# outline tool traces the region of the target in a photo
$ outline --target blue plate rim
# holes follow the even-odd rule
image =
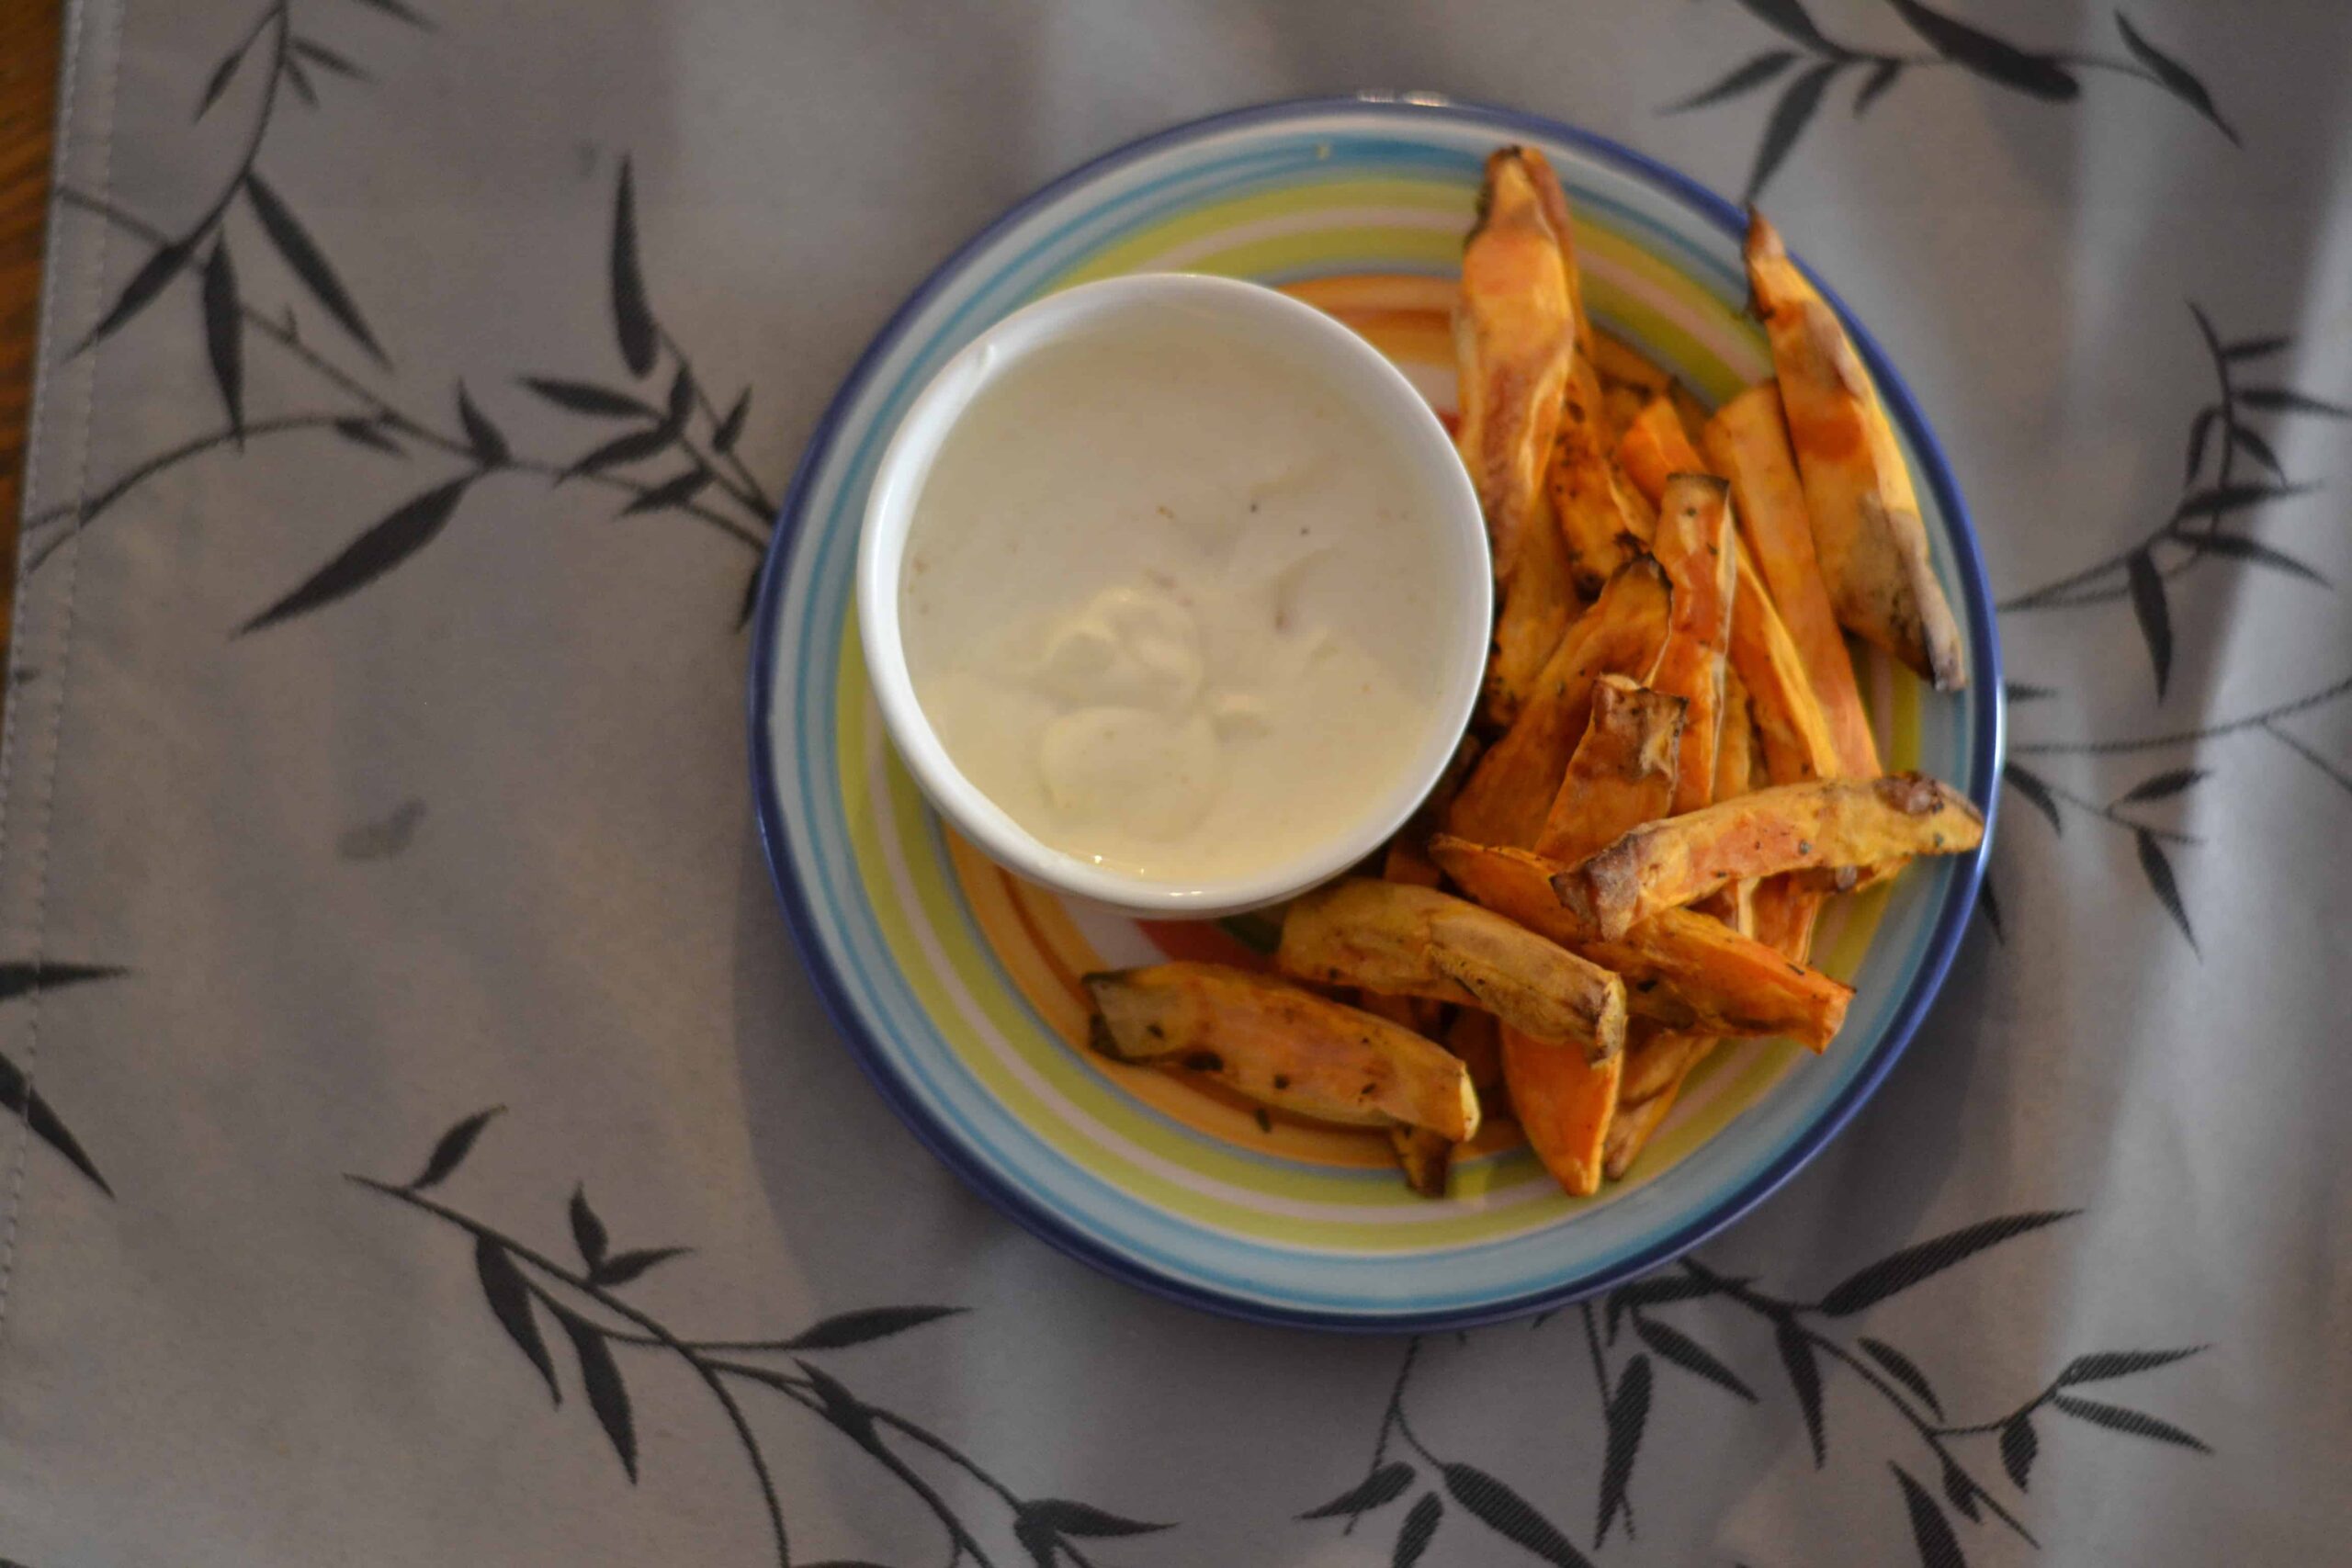
[[[930,1121],[885,1066],[872,1030],[826,962],[789,845],[774,756],[771,716],[781,665],[776,656],[783,589],[811,482],[845,415],[909,322],[989,243],[1034,212],[1102,175],[1173,144],[1236,129],[1333,113],[1390,114],[1407,127],[1424,115],[1565,142],[1663,188],[1737,241],[1747,227],[1741,208],[1684,174],[1602,135],[1539,114],[1416,91],[1367,90],[1357,94],[1283,99],[1197,118],[1133,140],[1075,166],[1012,205],[943,259],[869,340],[812,430],[785,494],[759,579],[749,654],[749,766],[759,839],[789,934],[827,1013],[861,1071],[921,1145],[1001,1213],[1060,1252],[1161,1299],[1251,1323],[1353,1333],[1398,1334],[1486,1325],[1583,1300],[1666,1266],[1745,1216],[1784,1185],[1854,1118],[1905,1052],[1947,979],[1978,899],[1996,827],[1999,773],[2006,754],[2007,705],[1991,587],[1973,520],[1935,431],[1875,339],[1810,265],[1797,258],[1846,324],[1899,423],[1913,440],[1925,479],[1946,519],[1971,634],[1972,686],[1985,711],[1974,737],[1973,799],[1986,818],[1984,844],[1959,863],[1911,985],[1861,1069],[1780,1157],[1646,1247],[1575,1279],[1473,1306],[1430,1312],[1340,1314],[1269,1305],[1157,1273],[1107,1249],[993,1173]]]

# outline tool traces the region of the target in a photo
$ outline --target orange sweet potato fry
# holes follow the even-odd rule
[[[1728,486],[1723,481],[1699,473],[1678,473],[1667,480],[1652,549],[1674,588],[1672,626],[1647,683],[1661,692],[1685,699],[1687,706],[1679,751],[1674,810],[1685,813],[1707,805],[1713,794],[1725,656],[1729,637],[1736,570]]]
[[[1629,1108],[1672,1089],[1679,1082],[1686,1069],[1711,1050],[1713,1037],[1643,1024],[1629,1036],[1620,1092],[1621,1107]]]
[[[1821,573],[1841,625],[1883,649],[1943,690],[1964,685],[1966,671],[1958,628],[1935,572],[1908,467],[1874,386],[1836,313],[1790,258],[1778,235],[1760,214],[1752,214],[1745,253],[1755,308],[1766,324],[1790,434],[1804,491]]]
[[[1493,1015],[1474,1008],[1457,1008],[1443,1042],[1447,1049],[1462,1061],[1481,1098],[1493,1094],[1502,1083],[1498,1026]]]
[[[1921,773],[1903,773],[1868,781],[1832,780],[1775,787],[1636,829],[1553,879],[1554,891],[1578,919],[1608,940],[1616,941],[1664,911],[1684,907],[1734,880],[1797,871],[1866,865],[1905,855],[1958,853],[1976,847],[1983,838],[1983,817],[1964,795]]]
[[[1573,579],[1581,592],[1591,595],[1627,560],[1645,547],[1656,528],[1655,511],[1609,456],[1613,441],[1604,397],[1584,398],[1581,376],[1573,379],[1566,401],[1549,475],[1549,501],[1568,549]]]
[[[1665,571],[1655,560],[1643,556],[1622,569],[1591,608],[1575,621],[1550,659],[1508,732],[1484,753],[1446,816],[1448,831],[1480,841],[1524,845],[1533,843],[1589,717],[1593,683],[1602,673],[1647,674],[1668,634],[1673,595]]]
[[[1396,1124],[1387,1128],[1388,1140],[1408,1188],[1422,1197],[1442,1198],[1445,1193],[1454,1144],[1442,1134],[1425,1128]],[[1433,1039],[1431,1024],[1442,1007],[1419,998],[1363,992],[1355,997],[1355,1005],[1376,1017]]]
[[[1312,984],[1354,986],[1368,991],[1476,1007],[1546,1043],[1573,1043],[1595,1061],[1615,1054],[1623,1047],[1626,1012],[1623,987],[1618,976],[1484,907],[1435,890],[1359,877],[1329,885],[1294,900],[1285,913],[1275,964],[1280,972]]]
[[[1570,864],[1606,846],[1630,829],[1667,814],[1671,807],[1685,703],[1620,675],[1603,675],[1593,687],[1590,721],[1571,759],[1533,848],[1541,855]]]
[[[1711,465],[1731,481],[1738,527],[1770,602],[1785,626],[1836,743],[1842,774],[1870,778],[1881,771],[1875,742],[1860,696],[1852,661],[1819,569],[1809,515],[1776,384],[1769,381],[1746,389],[1719,409],[1707,425],[1704,444]]]
[[[1671,395],[1654,395],[1625,432],[1616,452],[1617,462],[1639,491],[1654,504],[1661,503],[1668,478],[1677,473],[1708,473],[1708,465],[1691,442]]]
[[[1546,663],[1559,647],[1579,607],[1566,542],[1552,520],[1548,497],[1539,497],[1519,551],[1516,573],[1502,587],[1485,686],[1484,714],[1487,722],[1499,728],[1511,726],[1541,682]]]
[[[1431,840],[1431,856],[1470,897],[1619,974],[1625,981],[1629,1012],[1677,1028],[1717,1034],[1788,1036],[1819,1051],[1836,1033],[1853,994],[1851,988],[1733,931],[1719,920],[1682,909],[1668,910],[1615,942],[1606,940],[1558,900],[1550,880],[1566,867],[1523,850],[1476,844],[1449,834]]]
[[[1515,574],[1552,447],[1562,392],[1576,352],[1573,277],[1556,230],[1540,153],[1507,146],[1487,158],[1477,223],[1465,243],[1455,328],[1460,413],[1457,442],[1487,515],[1498,581],[1508,585]]]
[[[1504,1026],[1500,1033],[1502,1066],[1515,1115],[1539,1159],[1571,1196],[1592,1196],[1600,1187],[1604,1141],[1615,1107],[1623,1062],[1622,1055],[1597,1064]]]
[[[1603,1148],[1603,1172],[1611,1180],[1623,1179],[1669,1114],[1690,1071],[1721,1043],[1712,1037],[1700,1037],[1689,1043],[1693,1048],[1679,1064],[1674,1077],[1657,1092],[1639,1101],[1622,1104],[1608,1131]]]
[[[1250,1099],[1311,1118],[1384,1128],[1393,1123],[1425,1128],[1454,1143],[1475,1135],[1481,1112],[1463,1064],[1432,1041],[1362,1010],[1341,1005],[1272,976],[1198,963],[1180,962],[1085,976],[1097,1010],[1091,1043],[1118,1061],[1171,1066],[1212,1076]]]
[[[1747,693],[1767,776],[1775,784],[1801,783],[1843,775],[1868,778],[1877,772],[1851,775],[1844,765],[1838,743],[1794,642],[1764,587],[1753,559],[1743,546],[1738,551],[1729,649],[1730,665]]]

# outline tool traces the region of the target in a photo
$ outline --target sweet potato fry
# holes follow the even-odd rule
[[[1713,795],[1715,802],[1732,799],[1758,786],[1754,777],[1758,747],[1748,695],[1736,668],[1726,668]],[[1758,879],[1745,878],[1732,882],[1696,906],[1702,912],[1714,915],[1743,935],[1755,935],[1754,897]]]
[[[1547,481],[1552,510],[1567,547],[1573,580],[1581,593],[1592,595],[1624,562],[1645,547],[1656,528],[1655,512],[1609,457],[1614,444],[1604,399],[1586,399],[1580,390],[1584,377],[1571,378]]]
[[[1205,964],[1180,962],[1085,976],[1098,1010],[1091,1043],[1123,1063],[1159,1063],[1211,1075],[1251,1100],[1316,1119],[1359,1125],[1421,1127],[1456,1143],[1475,1134],[1481,1111],[1463,1064],[1440,1046],[1404,1028],[1270,976]]]
[[[1442,834],[1430,841],[1431,856],[1471,898],[1620,975],[1625,982],[1629,1012],[1677,1028],[1714,1034],[1789,1036],[1815,1050],[1824,1049],[1842,1021],[1852,988],[1731,930],[1719,920],[1681,909],[1668,910],[1615,942],[1606,941],[1556,898],[1550,879],[1566,868],[1526,851],[1480,844]]]
[[[1516,1117],[1539,1159],[1571,1196],[1590,1196],[1600,1190],[1604,1139],[1615,1109],[1623,1060],[1622,1054],[1596,1064],[1506,1026],[1500,1032],[1503,1070]]]
[[[1676,473],[1705,473],[1711,470],[1690,439],[1671,396],[1660,393],[1650,400],[1623,435],[1616,453],[1617,461],[1635,488],[1654,504],[1661,503],[1668,478]]]
[[[1507,146],[1487,158],[1477,223],[1465,244],[1455,326],[1460,413],[1457,442],[1487,515],[1498,581],[1508,585],[1518,570],[1521,547],[1551,451],[1563,389],[1575,354],[1574,283],[1542,182],[1540,154]]]
[[[1613,466],[1613,456],[1623,438],[1655,394],[1651,391],[1629,383],[1604,380],[1602,404],[1605,429],[1608,433]]]
[[[1777,785],[1840,776],[1874,777],[1877,772],[1850,775],[1794,641],[1766,592],[1753,558],[1743,545],[1737,551],[1737,578],[1734,592],[1729,653],[1731,666],[1747,691],[1767,777]]]
[[[1685,699],[1687,705],[1679,756],[1674,811],[1685,813],[1707,805],[1713,795],[1724,664],[1729,637],[1736,569],[1728,486],[1702,473],[1676,473],[1666,485],[1652,549],[1673,586],[1673,624],[1648,682],[1658,691]]]
[[[1440,1134],[1419,1127],[1391,1126],[1387,1134],[1408,1188],[1421,1197],[1436,1199],[1445,1197],[1454,1144]]]
[[[1754,935],[1761,943],[1798,964],[1809,963],[1815,927],[1829,891],[1815,878],[1801,873],[1760,879],[1753,899]]]
[[[1756,311],[1765,321],[1824,581],[1840,622],[1947,691],[1965,684],[1966,673],[1958,629],[1935,572],[1909,470],[1874,386],[1835,311],[1788,256],[1779,236],[1759,214],[1752,214],[1745,253]]]
[[[1386,1129],[1390,1144],[1408,1188],[1422,1197],[1444,1197],[1454,1144],[1441,1134],[1424,1128],[1393,1124]],[[1439,1038],[1433,1030],[1444,1007],[1422,998],[1361,991],[1355,998],[1355,1005],[1379,1018],[1432,1039]]]
[[[1316,984],[1357,986],[1370,991],[1472,1006],[1545,1043],[1574,1043],[1594,1061],[1622,1050],[1626,1015],[1623,986],[1617,976],[1479,905],[1433,890],[1368,879],[1350,879],[1313,891],[1289,905],[1274,962],[1281,973]]]
[[[1713,1037],[1643,1024],[1635,1026],[1624,1053],[1625,1067],[1620,1089],[1620,1105],[1628,1108],[1669,1090],[1679,1082],[1685,1071],[1712,1049]]]
[[[1983,840],[1983,818],[1968,798],[1922,773],[1903,773],[1869,781],[1834,780],[1773,787],[1704,809],[1633,829],[1610,846],[1553,878],[1555,892],[1577,919],[1612,942],[1665,910],[1684,907],[1734,879],[1814,869],[1867,865],[1903,855],[1955,853],[1973,849]]]
[[[1493,1015],[1474,1008],[1457,1008],[1443,1042],[1447,1049],[1463,1062],[1484,1103],[1488,1096],[1501,1090],[1502,1076],[1498,1024]]]
[[[1570,864],[1611,843],[1629,829],[1666,815],[1671,807],[1685,703],[1620,675],[1602,675],[1593,686],[1590,720],[1572,756],[1534,847],[1539,854]]]
[[[1623,1179],[1672,1110],[1689,1073],[1721,1043],[1709,1036],[1695,1041],[1696,1049],[1682,1062],[1675,1077],[1660,1091],[1638,1102],[1622,1104],[1610,1127],[1604,1143],[1603,1162],[1605,1175],[1613,1181]]]
[[[1816,559],[1812,526],[1776,384],[1768,381],[1746,389],[1720,408],[1707,425],[1704,446],[1713,468],[1731,480],[1737,525],[1770,601],[1786,627],[1835,741],[1843,775],[1873,778],[1882,769],[1849,655]]]
[[[1534,842],[1588,719],[1593,683],[1600,674],[1614,672],[1639,677],[1648,674],[1668,633],[1673,594],[1662,567],[1646,556],[1623,567],[1589,611],[1576,620],[1554,653],[1509,731],[1483,754],[1447,816],[1448,831],[1479,841],[1523,845]]]
[[[1517,571],[1499,592],[1500,600],[1487,674],[1483,713],[1488,723],[1502,728],[1513,723],[1542,680],[1542,672],[1577,615],[1579,601],[1572,579],[1567,546],[1552,519],[1548,497],[1538,497],[1519,550]]]

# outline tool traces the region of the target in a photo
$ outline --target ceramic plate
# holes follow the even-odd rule
[[[1565,1197],[1501,1119],[1456,1162],[1452,1196],[1433,1202],[1408,1193],[1379,1140],[1285,1118],[1084,1051],[1083,973],[1173,956],[1257,963],[1252,924],[1139,924],[1027,886],[984,860],[930,812],[885,739],[859,654],[851,578],[865,492],[881,450],[909,402],[946,358],[993,321],[1043,293],[1114,273],[1179,269],[1243,276],[1292,289],[1350,323],[1400,364],[1442,412],[1455,396],[1445,312],[1485,155],[1503,141],[1532,142],[1550,156],[1570,195],[1592,316],[1668,367],[1711,405],[1770,371],[1761,332],[1744,315],[1738,211],[1690,181],[1594,136],[1523,115],[1425,100],[1366,98],[1274,105],[1197,122],[1128,146],[1069,175],[1009,212],[944,265],[882,330],[819,425],[793,486],[761,587],[752,658],[752,765],[763,837],[792,931],[849,1046],[888,1102],[946,1164],[1043,1238],[1127,1280],[1182,1301],[1263,1321],[1391,1330],[1468,1324],[1556,1304],[1658,1266],[1757,1203],[1822,1146],[1879,1083],[1919,1023],[1959,943],[1981,879],[1982,854],[1918,864],[1889,887],[1837,902],[1817,960],[1859,988],[1842,1033],[1822,1058],[1779,1040],[1725,1046],[1701,1068],[1630,1179],[1584,1201]],[[1949,779],[1991,814],[2002,741],[1998,661],[1984,575],[1958,492],[1920,412],[1865,333],[1855,333],[1915,464],[1938,570],[1963,621],[1971,685],[1943,696],[1874,655],[1860,670],[1886,763]]]

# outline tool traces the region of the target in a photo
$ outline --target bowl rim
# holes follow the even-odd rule
[[[1169,146],[1211,134],[1328,113],[1391,116],[1406,130],[1425,115],[1561,142],[1657,186],[1736,243],[1747,229],[1742,208],[1679,171],[1592,131],[1539,114],[1419,91],[1374,89],[1352,94],[1283,98],[1190,119],[1132,140],[1074,166],[1005,209],[947,255],[890,314],[861,353],[810,433],[786,493],[760,575],[749,655],[749,762],[759,837],[789,933],[825,1010],[862,1073],[922,1145],[1006,1217],[1061,1253],[1159,1298],[1252,1324],[1374,1335],[1458,1329],[1507,1321],[1586,1299],[1651,1272],[1704,1243],[1779,1190],[1846,1126],[1900,1060],[1940,991],[1973,916],[1995,837],[2007,718],[1992,590],[1973,523],[1934,429],[1876,341],[1816,271],[1792,254],[1846,325],[1897,423],[1916,442],[1919,473],[1946,521],[1970,633],[1972,697],[1984,712],[1975,735],[1973,800],[1987,828],[1977,852],[1956,862],[1954,881],[1931,927],[1919,967],[1862,1069],[1773,1163],[1707,1203],[1650,1246],[1577,1278],[1468,1307],[1424,1313],[1342,1313],[1270,1306],[1156,1272],[1109,1250],[989,1170],[923,1115],[885,1066],[869,1027],[825,962],[790,848],[775,768],[771,717],[782,663],[775,656],[784,587],[809,486],[841,422],[908,324],[981,250],[1036,210],[1103,174]]]
[[[1494,597],[1489,547],[1476,492],[1442,423],[1405,374],[1344,323],[1278,290],[1249,280],[1182,271],[1116,275],[1080,284],[1031,301],[989,325],[948,359],[911,400],[883,450],[860,522],[854,594],[869,678],[890,739],[928,801],[992,858],[1031,880],[1141,919],[1203,919],[1257,908],[1317,886],[1367,859],[1401,829],[1445,771],[1480,696]],[[1341,392],[1363,416],[1369,436],[1396,452],[1428,496],[1447,570],[1464,579],[1443,685],[1406,772],[1347,825],[1285,860],[1239,874],[1201,879],[1146,878],[1096,866],[1038,838],[970,781],[949,752],[914,688],[905,652],[899,596],[902,564],[925,483],[952,433],[989,385],[1023,359],[1115,318],[1170,305],[1215,312],[1240,335],[1312,344],[1330,363],[1313,371],[1319,381],[1350,383]]]

